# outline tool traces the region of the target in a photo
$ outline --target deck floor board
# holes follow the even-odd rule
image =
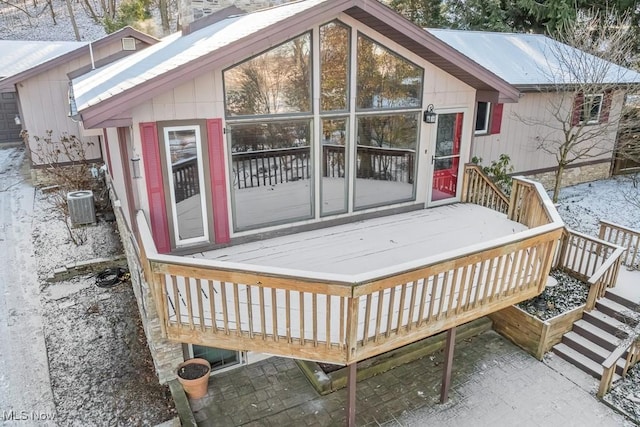
[[[461,203],[378,218],[253,242],[215,250],[196,255],[203,258],[326,273],[358,274],[440,254],[526,230],[525,226],[507,219],[506,215],[475,205]]]

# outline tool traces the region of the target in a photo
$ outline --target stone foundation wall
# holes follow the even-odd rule
[[[590,165],[580,166],[568,169],[563,172],[562,183],[562,187],[565,187],[582,183],[605,179],[610,177],[610,163],[608,162]],[[538,174],[526,175],[527,178],[540,182],[546,190],[553,190],[555,179],[555,172],[552,171]]]
[[[164,384],[176,378],[175,370],[178,364],[184,361],[182,344],[170,341],[162,337],[160,323],[155,304],[149,286],[145,281],[137,250],[134,242],[134,238],[126,223],[121,208],[117,207],[116,197],[112,189],[110,193],[112,199],[118,228],[127,259],[128,264],[131,275],[131,282],[137,302],[143,326],[160,384]]]

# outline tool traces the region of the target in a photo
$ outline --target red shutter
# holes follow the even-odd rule
[[[107,134],[107,130],[103,128],[103,138],[107,159],[107,166],[108,172],[110,176],[113,176],[111,161],[111,159],[109,145]]]
[[[583,107],[584,101],[584,94],[580,92],[575,95],[572,113],[571,126],[575,126],[579,124],[582,118]]]
[[[163,175],[161,164],[160,150],[156,125],[153,121],[149,123],[140,123],[144,169],[150,212],[151,229],[155,244],[159,253],[169,253],[171,248],[169,233],[167,214],[165,202]]]
[[[613,90],[608,90],[604,92],[599,121],[599,123],[608,123],[609,117],[611,106],[613,94]]]
[[[222,119],[210,119],[206,121],[209,146],[209,163],[211,179],[215,240],[216,243],[228,243],[230,239],[229,222],[227,206],[227,191],[225,177],[226,162],[224,152],[224,139],[222,129]]]
[[[498,103],[493,105],[491,115],[490,134],[499,134],[501,130],[501,125],[503,114],[503,103]]]

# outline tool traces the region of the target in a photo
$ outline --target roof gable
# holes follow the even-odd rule
[[[78,109],[86,126],[93,127],[144,101],[164,92],[206,71],[239,62],[302,33],[312,26],[327,22],[345,13],[404,46],[483,93],[491,95],[493,100],[517,101],[519,91],[506,82],[376,0],[306,0],[291,3],[242,15],[232,16],[185,35],[175,34],[164,39],[157,45],[110,65],[73,79],[73,85]]]
[[[581,61],[587,60],[601,63],[597,69],[606,71],[606,75],[594,76],[604,83],[640,83],[640,73],[603,60],[540,34],[507,33],[436,29],[428,29],[427,31],[479,64],[518,88],[523,89],[560,84],[586,83],[575,81],[575,77],[563,71],[567,64],[562,64],[557,58],[559,52],[566,56],[575,55]]]
[[[6,58],[1,55],[0,66],[0,73],[6,74],[0,81],[0,89],[11,87],[17,83],[47,71],[63,63],[71,61],[81,56],[89,54],[89,44],[93,50],[108,45],[126,37],[132,37],[147,45],[152,45],[160,41],[131,27],[126,27],[93,42],[50,42],[0,41],[0,53],[13,47],[19,55],[23,55],[25,48],[30,55],[22,61],[18,61],[16,66],[7,65],[8,72],[4,73],[4,63],[11,64],[9,60],[13,55]]]

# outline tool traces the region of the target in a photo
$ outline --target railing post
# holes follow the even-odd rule
[[[562,233],[560,245],[560,252],[556,264],[553,268],[558,268],[564,265],[565,259],[567,255],[568,246],[570,238],[570,235],[565,226]]]
[[[584,312],[588,312],[592,311],[595,306],[596,302],[598,298],[600,285],[600,280],[599,280],[595,283],[591,284],[586,302]]]
[[[470,165],[465,165],[463,175],[462,189],[461,200],[462,203],[466,203],[468,200],[467,191],[468,193],[470,174],[471,176],[472,169]]]
[[[346,347],[347,351],[346,360],[348,363],[356,358],[357,342],[358,311],[359,299],[360,298],[352,296],[348,298],[347,309],[347,324]]]
[[[515,221],[516,206],[518,198],[518,194],[520,190],[520,183],[517,178],[513,178],[512,183],[512,187],[510,197],[509,207],[507,215],[508,219]]]
[[[597,394],[598,397],[601,398],[608,392],[613,378],[614,371],[616,364],[612,365],[614,366],[604,367]]]

